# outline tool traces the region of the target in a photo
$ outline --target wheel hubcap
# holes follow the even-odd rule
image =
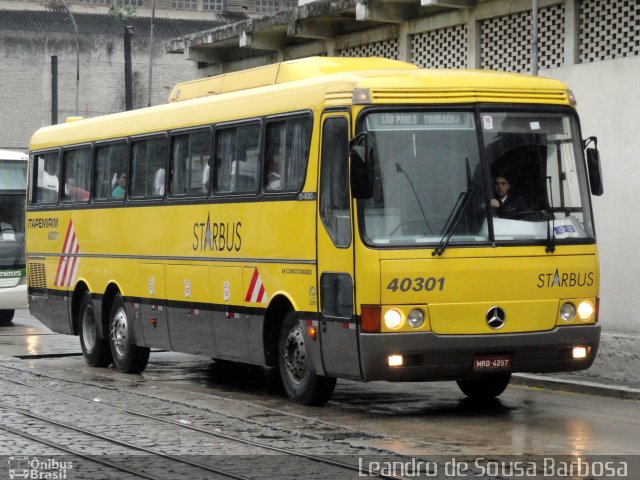
[[[125,355],[128,344],[128,320],[125,312],[123,308],[119,308],[113,318],[111,326],[111,337],[112,343],[120,357]]]
[[[290,376],[296,383],[300,383],[304,380],[307,362],[306,361],[306,350],[302,333],[298,328],[294,328],[289,333],[285,342],[284,354],[285,366]]]
[[[96,322],[94,313],[92,308],[87,308],[83,316],[82,321],[82,340],[87,351],[93,350],[96,344],[97,335],[96,326]]]

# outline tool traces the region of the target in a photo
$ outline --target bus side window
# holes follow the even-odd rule
[[[271,121],[266,125],[265,146],[265,169],[264,188],[266,192],[285,191],[300,191],[304,182],[307,164],[312,125],[312,120],[310,116],[306,116],[283,120]]]
[[[108,200],[112,199],[121,200],[125,197],[118,195],[114,196],[113,192],[117,184],[118,177],[125,173],[126,167],[126,142],[122,141],[116,143],[97,145],[95,149],[94,200]]]
[[[201,196],[208,193],[208,183],[207,179],[210,154],[210,131],[206,130],[177,135],[173,136],[171,144],[171,170],[170,191],[171,195],[196,195]]]
[[[31,187],[29,197],[31,205],[49,205],[58,203],[60,160],[58,151],[45,153],[35,155],[32,164],[33,171],[31,172],[32,178]]]
[[[132,142],[131,154],[130,178],[128,184],[129,197],[137,199],[154,198],[158,198],[164,196],[165,188],[165,171],[168,154],[168,148],[166,136],[155,137],[138,140]]]
[[[63,198],[63,202],[89,202],[90,193],[90,176],[91,148],[88,146],[63,151],[63,178],[64,182]]]
[[[332,117],[326,119],[323,123],[320,182],[320,213],[322,221],[329,235],[336,246],[341,247],[348,247],[351,241],[351,228],[349,184],[348,131],[348,123],[345,117]]]
[[[218,129],[216,133],[215,158],[215,168],[214,193],[256,193],[259,183],[259,155],[260,133],[261,128],[259,123],[255,122],[247,125],[222,128]]]

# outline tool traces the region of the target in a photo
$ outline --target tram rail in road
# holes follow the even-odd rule
[[[129,425],[136,424],[130,417],[137,417],[144,425],[137,428],[133,425],[132,430],[149,430],[153,435],[168,428],[173,431],[171,437],[179,444],[179,439],[186,431],[204,438],[216,438],[239,445],[242,450],[267,463],[272,459],[283,465],[294,463],[299,470],[290,478],[299,478],[300,471],[315,471],[314,478],[357,478],[361,472],[357,463],[351,464],[325,456],[312,454],[292,448],[286,448],[240,436],[196,426],[187,422],[148,413],[149,409],[142,411],[122,407],[112,402],[85,397],[60,390],[60,388],[84,386],[102,390],[104,398],[115,394],[118,399],[125,393],[112,388],[67,380],[54,379],[59,388],[50,388],[51,378],[40,374],[35,378],[28,372],[4,365],[5,372],[0,374],[0,382],[18,389],[21,398],[25,398],[24,408],[0,402],[0,419],[0,430],[44,444],[69,454],[133,475],[152,480],[175,477],[177,471],[183,478],[198,478],[204,472],[228,478],[247,480],[255,477],[255,462],[234,462],[227,470],[210,464],[216,462],[215,457],[202,454],[168,453],[160,448],[149,448],[143,445],[149,440],[143,433],[140,439],[126,440],[126,435],[115,426],[106,434],[100,431],[111,422]],[[116,447],[116,454],[97,455],[85,454],[80,446],[95,443],[99,445],[109,444]],[[46,415],[37,412],[40,399],[36,398],[34,408],[28,404],[35,397],[34,392],[42,394],[53,404],[66,405],[62,410],[49,409]],[[148,456],[147,463],[154,468],[133,468],[128,465],[130,459],[142,453]],[[282,443],[289,436],[282,432],[273,432],[269,435],[262,432],[262,436],[272,437],[275,443]],[[92,428],[77,426],[77,419],[83,415],[92,417]],[[391,480],[399,480],[404,477],[373,473],[372,477]],[[67,444],[50,439],[66,436]],[[162,469],[156,468],[157,462],[151,458],[161,458]],[[8,377],[8,372],[25,380],[23,381]],[[160,475],[164,471],[171,471],[171,477]],[[360,453],[372,455],[373,451],[366,449]],[[308,464],[320,464],[320,470]],[[66,429],[67,433],[52,433]],[[59,402],[54,400],[56,396],[61,398]],[[12,425],[7,424],[8,419],[12,420]],[[285,474],[276,478],[287,478]]]
[[[523,441],[530,455],[563,455],[570,451],[578,455],[613,455],[625,461],[637,454],[638,402],[514,386],[488,408],[478,409],[447,382],[404,384],[381,382],[361,383],[341,380],[333,400],[324,408],[307,409],[294,406],[271,388],[267,376],[261,381],[259,370],[228,364],[212,363],[208,358],[174,353],[162,353],[152,356],[151,367],[142,375],[124,375],[112,369],[93,369],[81,359],[78,338],[52,334],[25,312],[17,315],[13,326],[0,328],[0,386],[3,390],[2,404],[12,405],[48,419],[155,450],[164,436],[185,438],[191,449],[174,451],[181,443],[166,445],[159,452],[216,457],[217,462],[246,453],[256,470],[237,471],[234,467],[230,473],[251,478],[275,456],[305,466],[306,472],[297,471],[295,478],[310,478],[309,472],[331,473],[336,478],[345,478],[350,471],[261,447],[265,445],[321,457],[342,456],[342,460],[357,464],[360,457],[405,459],[409,456],[438,459],[482,455],[488,458],[522,459]],[[115,444],[58,426],[49,427],[78,437],[84,449],[105,441],[108,449],[91,451],[103,458]],[[15,430],[19,426],[6,417],[34,421],[16,411],[0,409],[0,424]],[[4,451],[13,453],[19,442],[15,433],[5,434]],[[196,467],[182,465],[196,477],[203,474]],[[39,453],[53,447],[42,444],[31,449]],[[137,452],[149,461],[157,457],[150,453]],[[207,438],[192,446],[192,437]],[[40,396],[39,404],[23,404]],[[501,442],[486,442],[488,438],[501,438]],[[39,432],[23,431],[38,438]],[[136,412],[128,414],[113,407]],[[269,478],[287,478],[280,474]],[[235,438],[252,442],[243,444]],[[73,441],[64,444],[75,448]],[[60,443],[58,438],[48,440]]]

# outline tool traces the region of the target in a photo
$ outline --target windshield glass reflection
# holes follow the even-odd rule
[[[564,113],[536,111],[482,111],[477,119],[474,111],[461,109],[446,111],[374,111],[365,116],[364,127],[374,154],[374,180],[373,197],[359,202],[364,242],[374,246],[404,246],[435,245],[439,255],[448,244],[467,244],[495,242],[542,242],[583,241],[594,238],[584,166],[581,161],[581,144],[574,116]],[[482,131],[484,162],[481,161],[477,125]]]

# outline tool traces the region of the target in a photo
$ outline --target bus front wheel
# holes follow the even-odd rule
[[[109,328],[110,346],[114,364],[117,370],[123,373],[139,373],[145,369],[149,358],[150,348],[140,347],[133,344],[131,319],[128,316],[122,296],[117,293],[112,305],[110,317]]]
[[[458,380],[457,383],[461,391],[467,396],[473,400],[490,400],[495,398],[502,394],[510,382],[511,374],[509,373],[497,373],[474,379]]]
[[[100,335],[99,330],[100,323],[96,314],[90,292],[85,292],[81,298],[79,324],[79,329],[80,343],[84,358],[87,364],[94,367],[104,367],[109,366],[112,360],[109,342]]]
[[[16,310],[0,310],[0,325],[7,325],[11,324],[14,317],[15,311]]]
[[[320,376],[313,369],[305,342],[304,333],[296,314],[292,311],[285,317],[280,334],[278,347],[279,357],[279,368],[284,388],[289,398],[297,403],[305,405],[321,405],[327,402],[333,393],[336,382],[335,378]]]

